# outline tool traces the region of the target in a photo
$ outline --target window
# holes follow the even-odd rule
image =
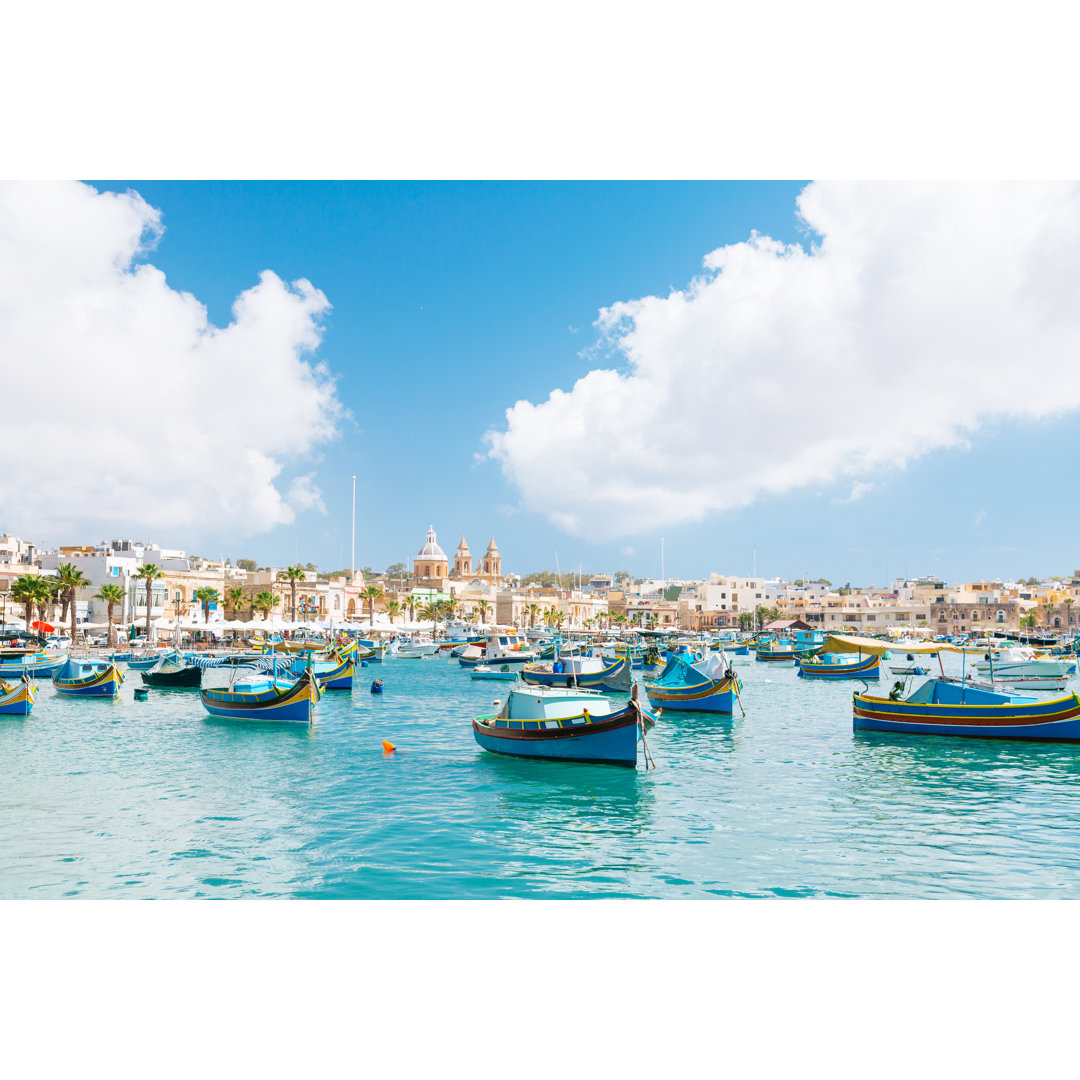
[[[999,623],[1005,623],[1005,614],[1004,610],[999,609],[996,614],[996,621]]]
[[[868,621],[876,621],[876,615],[874,614],[867,614],[866,619]]]

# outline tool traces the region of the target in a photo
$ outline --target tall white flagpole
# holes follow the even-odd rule
[[[350,576],[350,585],[355,577],[355,523],[356,501],[356,475],[352,476],[352,530]]]

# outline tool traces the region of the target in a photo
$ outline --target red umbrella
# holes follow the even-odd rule
[[[55,627],[44,622],[40,621],[35,621],[31,623],[32,627],[46,633],[51,633],[55,632]]]

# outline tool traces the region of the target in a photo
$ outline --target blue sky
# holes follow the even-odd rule
[[[338,423],[339,436],[296,469],[313,472],[328,513],[307,509],[296,520],[245,540],[216,535],[212,520],[153,538],[211,555],[249,556],[264,562],[314,561],[326,569],[349,564],[350,475],[358,474],[357,563],[378,568],[413,556],[431,522],[449,553],[464,532],[476,557],[495,534],[507,568],[520,572],[560,565],[658,575],[660,536],[665,538],[667,576],[750,571],[756,546],[758,572],[879,583],[901,574],[935,573],[946,578],[1070,571],[1080,562],[1070,538],[1074,516],[1068,493],[1077,424],[1071,411],[1056,418],[993,418],[967,434],[968,446],[936,448],[896,469],[878,461],[852,479],[832,477],[779,493],[760,492],[749,507],[713,511],[697,522],[661,522],[631,536],[609,537],[590,527],[570,535],[541,512],[520,507],[520,493],[484,453],[484,432],[505,427],[504,411],[520,399],[541,403],[555,387],[567,390],[593,367],[626,367],[625,355],[580,355],[599,341],[593,323],[605,305],[687,288],[708,252],[744,241],[755,231],[784,243],[809,245],[808,229],[796,217],[795,200],[805,183],[207,183],[92,180],[97,190],[136,191],[163,215],[164,234],[144,259],[163,271],[171,288],[192,292],[218,327],[229,323],[232,302],[268,268],[287,281],[306,277],[332,304],[317,356],[335,373],[338,398],[353,416]],[[720,485],[728,462],[739,472],[776,438],[769,401],[758,399],[756,425],[727,448],[730,415],[720,393],[713,422],[693,437],[708,443]],[[810,427],[826,425],[838,385],[824,378],[806,403]],[[933,400],[939,390],[923,370],[903,387],[911,399]],[[888,396],[863,402],[865,411],[891,411]],[[561,462],[553,455],[549,488],[559,490]],[[738,377],[722,383],[738,396]],[[1029,392],[1017,373],[1017,394]]]

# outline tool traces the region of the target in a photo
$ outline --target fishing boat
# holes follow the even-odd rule
[[[64,666],[51,677],[57,695],[112,699],[118,696],[120,687],[124,680],[124,676],[112,661],[104,662],[81,661],[69,658]]]
[[[25,716],[29,715],[35,700],[37,684],[26,679],[15,682],[5,682],[0,679],[0,714]]]
[[[756,651],[756,659],[763,662],[776,663],[790,663],[802,658],[807,658],[813,655],[818,651],[817,647],[806,649],[799,649],[790,643],[773,643],[759,645]]]
[[[187,664],[177,659],[169,659],[161,658],[152,669],[140,672],[141,680],[145,685],[157,688],[197,688],[201,686],[203,668],[195,664]]]
[[[236,680],[228,688],[200,690],[200,696],[204,707],[211,716],[220,719],[276,723],[311,723],[315,707],[321,695],[317,680],[312,672],[306,670],[295,682],[284,684],[275,679],[256,676]]]
[[[435,655],[439,650],[438,642],[425,642],[415,639],[398,644],[392,655],[402,659],[427,657]]]
[[[898,683],[887,697],[855,692],[853,700],[853,730],[911,734],[1050,741],[1080,742],[1080,700],[1075,693],[1047,700],[1006,692],[984,684],[974,684],[962,679],[936,677],[928,680],[904,697],[902,683]]]
[[[876,654],[852,660],[842,659],[840,654],[824,653],[818,656],[795,659],[798,677],[804,677],[840,679],[845,678],[876,679],[880,677],[880,657]]]
[[[633,767],[637,764],[637,743],[656,720],[638,704],[635,693],[625,707],[613,711],[610,702],[598,692],[533,687],[511,690],[500,712],[473,720],[474,739],[483,749],[503,755],[551,760],[614,764]]]
[[[0,649],[0,679],[5,678],[16,680],[21,680],[25,677],[49,678],[63,667],[67,661],[67,655],[53,651],[31,646],[32,647],[11,647]]]
[[[471,654],[478,646],[470,645],[458,659],[460,665],[467,668],[475,667],[480,663],[491,665],[509,664],[515,666],[525,665],[537,659],[536,653],[530,646],[524,635],[512,631],[508,632],[493,633],[486,635],[481,654],[477,657]]]
[[[325,660],[308,660],[302,657],[293,659],[287,670],[293,677],[299,677],[309,666],[322,689],[353,689],[355,670],[354,654],[350,653],[344,656],[333,655]]]
[[[990,650],[974,666],[978,673],[994,682],[1036,690],[1063,690],[1068,678],[1075,670],[1075,664],[1067,659],[1040,659],[1033,649],[1027,646],[1013,645],[1002,650],[996,655]]]
[[[129,669],[140,670],[150,670],[163,660],[179,660],[179,652],[171,647],[163,650],[157,650],[150,653],[134,654],[125,661]]]
[[[561,657],[552,661],[527,664],[521,668],[521,679],[528,685],[560,687],[578,687],[604,691],[629,693],[633,682],[630,660],[625,655],[610,661],[602,657]]]
[[[706,656],[700,650],[690,653],[669,653],[666,666],[656,681],[643,683],[650,705],[663,709],[731,713],[742,684],[723,654],[711,652]]]
[[[478,680],[517,681],[519,677],[519,671],[506,663],[497,668],[482,664],[470,669],[470,678]]]

